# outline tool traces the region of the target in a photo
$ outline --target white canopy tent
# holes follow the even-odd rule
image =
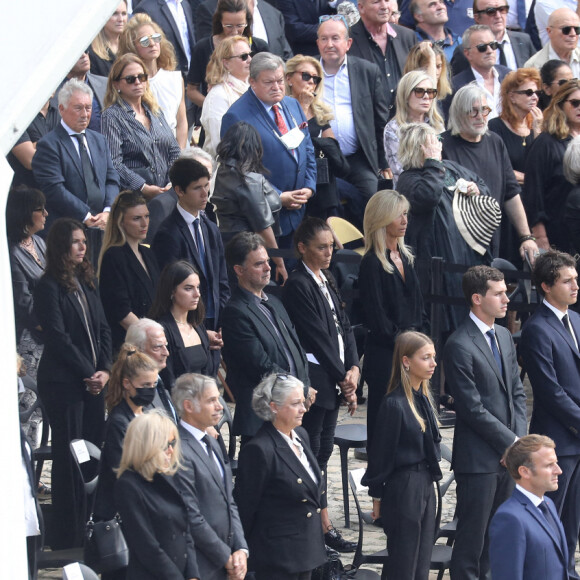
[[[0,197],[0,299],[0,358],[3,371],[3,410],[0,425],[0,437],[3,447],[0,475],[0,490],[2,521],[0,528],[0,578],[23,580],[27,579],[26,548],[24,530],[19,427],[17,409],[16,367],[13,304],[10,271],[6,241],[5,204],[13,173],[5,159],[6,155],[118,5],[118,0],[101,0],[94,2],[81,2],[77,0],[31,0],[18,2],[5,0],[1,8],[3,27],[0,42],[1,67],[4,87],[0,92]]]

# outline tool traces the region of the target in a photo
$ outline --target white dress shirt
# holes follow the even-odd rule
[[[488,117],[487,116],[488,121],[500,115],[501,113],[501,97],[500,99],[501,83],[499,80],[499,75],[496,69],[492,67],[492,72],[494,79],[494,90],[493,94],[486,88],[485,81],[481,74],[472,68],[476,83],[484,90],[487,100],[487,104],[492,110]]]

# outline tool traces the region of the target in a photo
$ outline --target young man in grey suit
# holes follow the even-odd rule
[[[457,482],[457,530],[450,570],[452,580],[490,579],[488,545],[488,525],[497,508],[510,496],[514,484],[501,461],[505,449],[525,433],[527,428],[525,396],[519,374],[515,348],[509,330],[494,324],[495,319],[506,317],[508,300],[503,274],[499,270],[486,266],[474,266],[463,275],[463,292],[470,306],[470,315],[447,341],[444,352],[444,366],[447,383],[455,402],[456,422],[452,462]]]
[[[191,533],[194,541],[200,577],[206,580],[243,580],[247,571],[248,550],[237,508],[232,495],[232,474],[230,466],[217,441],[206,433],[207,428],[216,426],[222,415],[223,408],[220,402],[218,388],[213,378],[197,374],[185,374],[178,378],[172,392],[173,401],[181,418],[178,429],[182,445],[182,460],[185,470],[179,470],[175,477],[178,486],[187,506]]]

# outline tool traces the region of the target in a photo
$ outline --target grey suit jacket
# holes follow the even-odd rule
[[[443,359],[447,385],[455,401],[456,421],[452,463],[452,469],[457,473],[495,473],[499,468],[499,462],[506,448],[514,442],[516,436],[520,437],[526,434],[527,430],[525,394],[520,380],[515,347],[509,331],[497,325],[495,329],[504,371],[504,377],[500,372],[486,338],[469,316],[450,337],[445,346]]]
[[[184,470],[180,470],[175,476],[175,482],[180,490],[187,506],[190,531],[194,541],[200,577],[206,580],[226,580],[227,576],[224,566],[232,553],[238,550],[247,548],[237,507],[232,496],[232,474],[229,463],[215,440],[210,437],[210,443],[213,452],[219,460],[224,471],[224,479],[217,477],[212,460],[203,446],[186,428],[179,424],[178,429],[181,438]]]

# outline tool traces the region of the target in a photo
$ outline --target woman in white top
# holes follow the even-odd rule
[[[151,90],[158,102],[161,109],[181,148],[186,148],[188,127],[186,114],[184,84],[181,72],[176,69],[177,62],[173,46],[166,38],[162,30],[147,14],[139,13],[133,15],[120,39],[118,57],[128,53],[134,53],[142,59],[146,66],[146,71],[149,76],[149,85]]]
[[[201,117],[201,123],[205,131],[205,142],[203,148],[214,157],[220,140],[221,122],[223,116],[229,108],[240,96],[246,92],[249,86],[248,81],[251,58],[251,51],[247,38],[239,35],[223,39],[211,56],[206,73],[206,81],[210,89],[204,101]]]

